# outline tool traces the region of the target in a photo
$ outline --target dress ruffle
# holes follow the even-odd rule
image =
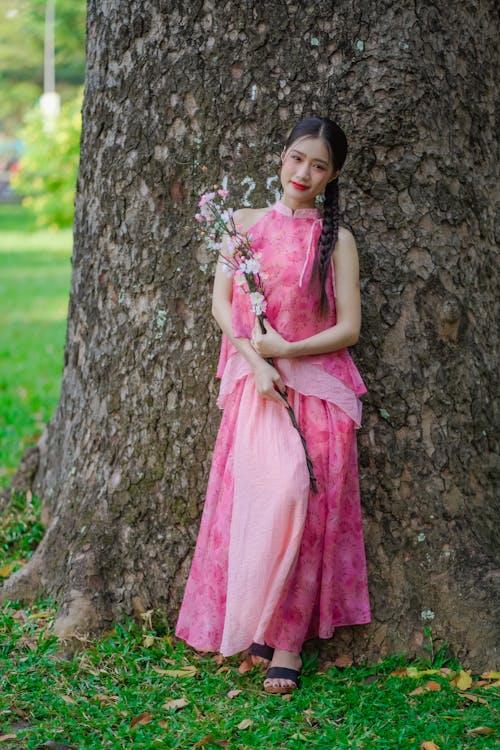
[[[336,405],[341,409],[353,420],[358,430],[361,425],[362,411],[362,404],[355,391],[350,388],[340,379],[325,369],[324,361],[319,357],[303,357],[294,359],[276,358],[275,365],[279,372],[285,385],[306,396],[315,396]],[[222,410],[225,406],[228,398],[233,391],[238,381],[247,376],[252,374],[252,369],[243,356],[232,347],[234,353],[227,358],[221,373],[220,389],[217,404]]]

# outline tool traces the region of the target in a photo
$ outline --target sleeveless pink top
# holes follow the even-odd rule
[[[308,288],[316,247],[322,227],[321,213],[315,208],[298,209],[294,212],[279,200],[249,231],[255,252],[261,253],[261,269],[268,275],[263,284],[267,303],[266,316],[274,328],[288,341],[297,341],[309,337],[336,324],[335,295],[335,283],[332,263],[328,274],[326,289],[330,306],[328,316],[321,318],[317,311],[319,289],[316,285]],[[368,391],[347,349],[343,348],[334,352],[288,359],[276,357],[275,364],[286,385],[306,395],[313,395],[334,403],[345,411],[359,427],[361,423],[361,396]],[[217,404],[222,408],[238,380],[253,372],[245,359],[223,334],[217,375],[222,380]],[[255,319],[248,295],[233,283],[232,306],[232,324],[235,337],[250,338]]]

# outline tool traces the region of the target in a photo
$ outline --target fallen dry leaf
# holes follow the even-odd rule
[[[0,577],[8,577],[19,562],[20,561],[16,560],[11,562],[0,567]]]
[[[77,705],[77,703],[71,696],[65,695],[61,695],[62,700],[68,704]]]
[[[116,695],[95,694],[93,697],[104,705],[110,705],[117,702],[120,696]]]
[[[500,680],[498,680],[494,682],[489,682],[485,687],[485,689],[489,689],[493,688],[500,687]]]
[[[241,674],[243,674],[247,672],[253,668],[253,664],[251,660],[251,657],[247,657],[239,666],[237,671]]]
[[[224,673],[232,671],[231,670],[231,668],[227,666],[222,666],[217,669],[216,674],[220,674]]]
[[[481,703],[488,705],[488,701],[480,696],[463,692],[460,692],[459,695],[464,698],[472,702],[476,702]]]
[[[232,699],[239,695],[242,691],[243,690],[237,689],[233,689],[235,690],[231,690],[227,693],[227,697],[230,699]]]
[[[168,728],[170,723],[165,720],[161,720],[158,722],[158,726],[159,726],[162,728]]]
[[[397,668],[399,669],[394,670],[389,674],[392,676],[399,677],[403,677],[408,676],[408,672],[407,668]]]
[[[17,735],[13,734],[5,734],[0,736],[0,742],[3,742],[12,739],[16,739],[17,737]]]
[[[11,704],[11,710],[12,710],[21,718],[27,718],[29,714],[28,713],[28,712],[20,708],[14,704]]]
[[[252,719],[246,718],[248,719],[243,719],[237,726],[238,729],[243,730],[249,728],[253,723]]]
[[[491,679],[496,680],[500,679],[500,672],[496,671],[488,671],[481,674],[481,678],[489,680]]]
[[[467,734],[480,735],[488,735],[493,733],[495,731],[491,728],[486,726],[480,726],[469,730],[467,730]]]
[[[155,641],[155,637],[154,636],[149,634],[149,635],[144,636],[143,641],[143,645],[145,648],[149,648],[153,645]]]
[[[427,691],[440,691],[441,687],[439,683],[431,680],[425,684],[424,689]]]
[[[138,724],[143,725],[147,724],[151,722],[153,718],[153,714],[149,712],[144,712],[130,721],[130,726],[133,727]]]
[[[353,659],[351,655],[345,654],[337,657],[334,662],[334,666],[340,669],[350,667],[353,663]]]
[[[159,668],[155,669],[158,673],[167,676],[181,678],[179,679],[187,678],[191,678],[195,676],[198,672],[197,666],[190,665],[183,668],[178,669],[174,669],[162,670],[159,672]]]
[[[152,669],[158,674],[162,676],[167,675],[168,673],[168,671],[155,665],[152,665]]]
[[[439,746],[432,741],[425,741],[421,743],[420,748],[423,750],[439,750]]]
[[[414,695],[418,695],[426,692],[433,691],[437,691],[441,690],[440,684],[435,681],[429,681],[423,686],[421,686],[410,692],[409,695],[413,696]]]
[[[430,669],[420,670],[415,667],[409,667],[397,669],[391,672],[391,676],[404,677],[419,678],[425,675],[438,674],[441,670],[434,669]]]
[[[173,699],[166,702],[163,707],[168,710],[175,711],[185,707],[185,706],[189,705],[189,701],[185,697],[178,699]]]
[[[208,734],[203,737],[194,744],[193,743],[192,748],[196,748],[201,747],[209,742],[213,741],[213,734]]]
[[[472,678],[469,670],[468,672],[461,670],[457,676],[450,682],[451,685],[456,687],[462,691],[466,690],[470,688],[472,684]]]

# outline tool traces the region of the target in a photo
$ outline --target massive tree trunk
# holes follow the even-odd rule
[[[88,7],[87,66],[81,158],[77,189],[72,282],[60,404],[39,447],[39,465],[31,487],[43,498],[47,533],[30,563],[5,584],[3,597],[29,599],[47,591],[59,600],[56,632],[99,631],[117,618],[155,606],[167,610],[174,622],[194,546],[217,424],[215,369],[219,335],[209,313],[213,263],[193,234],[196,197],[209,183],[229,175],[234,205],[271,203],[278,187],[278,158],[286,133],[299,117],[326,113],[341,122],[351,142],[350,158],[341,179],[345,224],[351,228],[359,246],[363,300],[363,335],[353,354],[370,390],[364,401],[364,426],[358,434],[361,481],[374,620],[370,626],[340,630],[330,647],[374,659],[388,652],[418,652],[429,623],[436,641],[446,640],[459,657],[477,668],[495,662],[495,551],[499,544],[492,482],[498,464],[494,444],[495,330],[493,273],[494,75],[498,39],[494,2],[469,0],[454,9],[450,27],[448,3],[353,2],[175,2],[171,0],[91,0]]]

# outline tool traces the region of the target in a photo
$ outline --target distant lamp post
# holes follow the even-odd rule
[[[44,58],[44,92],[40,99],[40,106],[44,121],[44,128],[47,133],[53,132],[56,120],[60,110],[60,97],[55,88],[54,36],[55,0],[47,0],[46,6],[45,21]]]

